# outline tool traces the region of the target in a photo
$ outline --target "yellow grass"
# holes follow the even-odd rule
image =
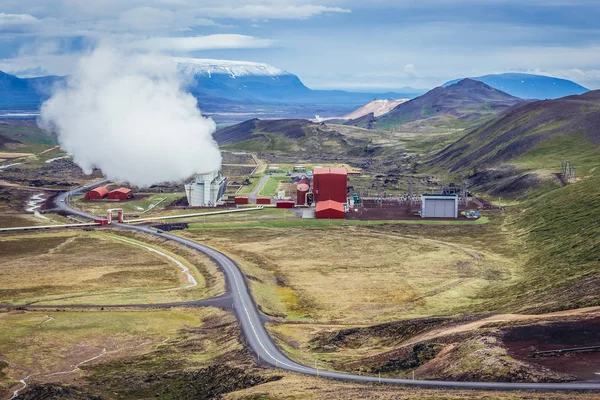
[[[173,261],[139,246],[116,240],[114,236],[95,232],[70,231],[2,236],[0,243],[0,252],[4,255],[0,270],[0,302],[14,304],[131,304],[193,300],[211,296],[220,292],[216,269],[208,259],[192,252],[190,260],[176,255],[172,249],[151,245],[163,253],[175,258],[189,268],[198,283],[195,287],[182,289],[190,284],[188,278]]]
[[[33,156],[33,154],[29,153],[20,153],[4,152],[0,152],[0,158],[5,159],[13,159],[31,156]]]
[[[501,284],[503,275],[509,276],[513,265],[503,257],[492,252],[471,249],[420,237],[406,237],[375,233],[359,227],[340,227],[336,228],[288,229],[273,229],[254,231],[250,234],[242,230],[187,231],[183,235],[203,241],[224,251],[236,259],[249,277],[251,288],[258,302],[265,312],[291,320],[301,320],[309,322],[353,324],[370,324],[408,318],[455,313],[477,303],[476,296],[491,286]]]

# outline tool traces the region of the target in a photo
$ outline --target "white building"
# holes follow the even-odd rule
[[[227,184],[227,178],[221,175],[220,171],[213,171],[208,173],[196,174],[194,180],[185,186],[185,188],[188,204],[195,207],[215,207],[220,199],[224,195]]]

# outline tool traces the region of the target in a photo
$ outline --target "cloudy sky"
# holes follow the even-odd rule
[[[392,90],[404,87],[429,88],[454,78],[512,71],[538,73],[571,79],[590,88],[600,88],[600,0],[367,0],[2,0],[0,6],[0,70],[23,76],[70,73],[77,57],[103,42],[143,50],[158,51],[178,56],[265,62],[298,75],[310,88],[333,88],[368,91]]]

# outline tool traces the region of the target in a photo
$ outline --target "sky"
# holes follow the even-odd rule
[[[137,51],[160,52],[175,56],[264,62],[297,75],[308,86],[314,89],[341,89],[359,91],[390,91],[408,87],[427,89],[456,78],[506,72],[536,73],[570,79],[591,89],[600,87],[600,0],[435,0],[77,0],[2,0],[0,7],[0,70],[24,77],[52,74],[64,75],[72,73],[77,59],[99,45],[107,43]]]

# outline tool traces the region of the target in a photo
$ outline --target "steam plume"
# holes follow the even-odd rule
[[[42,105],[39,123],[44,129],[56,131],[63,149],[72,155],[75,162],[89,175],[94,167],[100,168],[109,179],[124,181],[140,186],[145,186],[166,181],[179,181],[197,172],[211,171],[221,167],[221,155],[212,135],[216,128],[213,120],[202,117],[193,96],[181,90],[181,77],[174,62],[164,57],[146,54],[127,55],[115,48],[101,47],[81,59],[74,73],[63,88],[57,88],[51,98]]]

